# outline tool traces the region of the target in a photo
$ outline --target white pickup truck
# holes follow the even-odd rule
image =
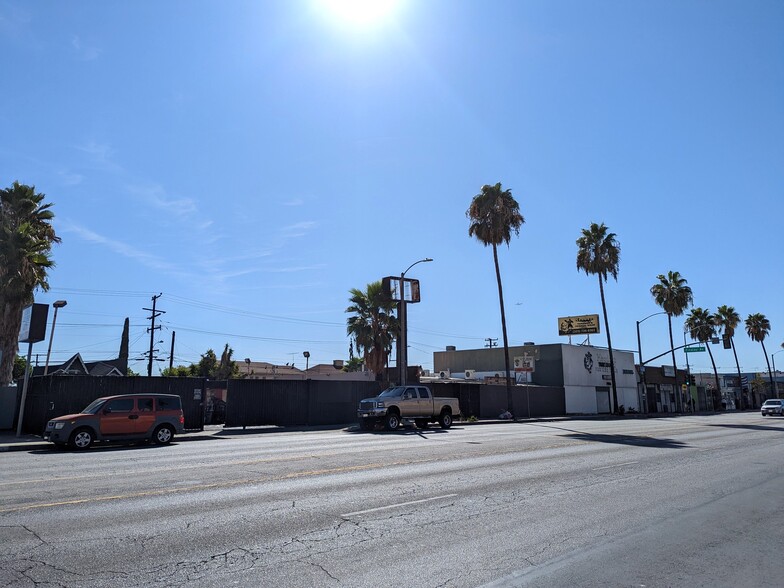
[[[452,426],[453,418],[460,415],[459,402],[457,398],[433,397],[429,388],[421,385],[408,385],[389,388],[374,398],[362,399],[357,412],[361,430],[372,430],[378,424],[383,424],[386,429],[391,431],[397,429],[404,419],[413,420],[418,428],[426,428],[430,422],[438,421],[441,427],[446,429]]]

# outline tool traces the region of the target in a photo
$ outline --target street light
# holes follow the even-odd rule
[[[400,325],[400,334],[398,340],[398,357],[397,359],[399,371],[399,384],[404,386],[406,382],[407,360],[407,303],[405,299],[405,276],[408,271],[419,263],[432,262],[433,258],[424,258],[413,263],[404,271],[400,275],[400,299],[399,303],[398,314]]]
[[[771,359],[773,364],[774,382],[776,398],[779,398],[778,389],[778,379],[776,371],[775,362],[775,355],[784,351],[784,349],[772,353],[771,355]]]
[[[250,373],[250,367],[251,359],[249,358],[245,358],[244,360],[246,364],[247,368],[247,374],[249,377]]]
[[[52,346],[53,337],[54,333],[58,309],[67,306],[67,300],[58,300],[53,303],[54,311],[53,321],[51,330],[50,337],[46,359],[44,371],[44,375],[47,375],[50,357]]]
[[[304,351],[303,354],[306,360],[306,368],[305,372],[307,373],[308,370],[310,353],[309,351]]]
[[[636,322],[638,349],[638,353],[640,364],[640,368],[642,379],[643,393],[647,402],[647,384],[645,374],[645,366],[642,357],[640,329],[640,324],[646,320],[656,315],[667,314],[665,311],[660,311],[652,314]],[[676,386],[677,384],[677,372],[676,374]],[[648,413],[647,406],[645,412]]]

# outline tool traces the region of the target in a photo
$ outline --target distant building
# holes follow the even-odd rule
[[[509,348],[509,364],[519,386],[527,384],[563,388],[567,414],[598,414],[611,412],[611,382],[609,352],[606,348],[562,344],[554,344],[514,346]],[[496,380],[504,377],[505,365],[503,347],[462,350],[449,346],[446,351],[434,352],[434,372],[431,377],[455,381],[463,380],[475,383]],[[641,410],[633,352],[613,350],[616,378],[617,403],[626,409]],[[531,372],[521,370],[533,368]],[[515,359],[519,365],[515,369]]]
[[[47,375],[60,375],[123,376],[127,375],[127,359],[115,359],[90,362],[84,362],[80,354],[77,353],[64,363],[56,365],[50,363],[47,371]],[[45,366],[35,366],[31,375],[36,376],[44,376]]]

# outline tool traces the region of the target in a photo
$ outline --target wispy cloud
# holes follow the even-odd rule
[[[85,45],[78,35],[73,35],[71,41],[71,45],[78,58],[84,61],[92,61],[98,58],[101,53],[101,49],[91,45]]]
[[[135,261],[151,269],[172,272],[177,271],[177,266],[155,255],[140,250],[126,243],[112,239],[99,234],[87,228],[69,221],[63,218],[63,231],[75,234],[84,241],[102,246],[117,254]]]
[[[102,169],[109,171],[119,172],[123,171],[122,167],[117,164],[114,160],[114,150],[110,144],[98,142],[94,140],[89,140],[86,143],[75,145],[76,149],[87,155],[93,165]]]
[[[57,171],[58,176],[60,177],[63,184],[69,186],[73,186],[81,184],[84,178],[84,176],[78,173],[72,172],[65,169],[61,169]]]
[[[301,222],[286,226],[281,228],[281,235],[285,238],[291,238],[306,236],[318,224],[314,221],[303,221]]]
[[[171,197],[161,185],[155,184],[146,186],[131,185],[125,187],[128,192],[144,200],[146,204],[150,205],[170,215],[181,218],[189,217],[198,213],[198,208],[194,199],[186,197]],[[206,229],[212,224],[211,220],[201,222],[197,227],[201,229]]]
[[[297,273],[307,271],[322,269],[326,267],[326,264],[315,264],[317,265],[304,266],[300,266],[284,267],[273,269],[268,269],[264,271],[271,273]]]

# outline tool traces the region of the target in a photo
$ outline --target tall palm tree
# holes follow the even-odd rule
[[[352,337],[358,353],[361,353],[368,369],[373,372],[378,380],[383,379],[383,370],[392,347],[392,343],[399,334],[399,324],[397,318],[391,314],[397,304],[384,292],[381,280],[368,284],[365,291],[353,287],[350,291],[350,306],[346,309],[346,313],[354,313],[347,320],[347,334]]]
[[[676,398],[676,409],[682,412],[682,400],[680,392],[678,391],[677,372],[672,326],[672,316],[681,316],[693,301],[692,290],[687,284],[687,280],[676,271],[669,271],[667,275],[661,274],[656,277],[660,282],[651,287],[650,291],[656,302],[668,315],[669,333],[673,366],[675,376]]]
[[[618,412],[618,404],[614,360],[604,290],[604,284],[610,274],[617,281],[620,258],[620,245],[616,238],[616,234],[610,232],[604,224],[592,223],[588,229],[582,229],[582,236],[577,239],[578,252],[576,262],[578,273],[581,269],[588,275],[598,275],[600,293],[609,353],[612,396],[612,412]]]
[[[735,357],[738,380],[738,399],[737,410],[742,410],[742,379],[736,350],[734,344],[734,336],[735,330],[740,323],[740,316],[732,306],[723,305],[718,307],[715,317],[716,323],[718,328],[723,331],[724,336],[728,338]]]
[[[700,307],[694,307],[685,321],[685,325],[689,332],[691,338],[704,343],[709,354],[713,369],[718,392],[720,392],[720,384],[717,370],[710,346],[711,339],[716,336],[716,329],[715,316],[711,313],[709,309],[703,309]]]
[[[18,340],[23,308],[33,302],[33,293],[37,288],[48,291],[47,270],[55,265],[50,256],[52,244],[60,242],[51,223],[54,217],[50,203],[43,203],[45,195],[35,192],[35,188],[14,182],[10,188],[0,190],[0,385],[5,385],[12,380],[14,360],[18,351]]]
[[[505,370],[507,395],[507,410],[514,414],[512,407],[512,395],[510,379],[510,372],[509,349],[506,325],[502,284],[497,251],[497,246],[503,243],[509,245],[513,231],[517,236],[521,226],[525,221],[519,209],[519,204],[513,197],[510,189],[503,190],[501,182],[492,186],[486,185],[482,186],[480,194],[474,196],[465,216],[470,219],[469,236],[473,236],[485,246],[491,246],[495,265],[499,298],[504,349]]]
[[[770,322],[764,314],[758,313],[753,314],[749,314],[745,321],[746,331],[749,336],[753,341],[760,342],[765,355],[771,386],[771,391],[775,396],[777,392],[774,383],[773,376],[768,355],[765,348],[764,340],[769,333],[771,327]]]

